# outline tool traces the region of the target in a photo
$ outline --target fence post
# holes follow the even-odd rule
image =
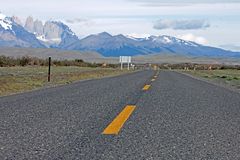
[[[48,71],[48,82],[50,82],[51,72],[51,57],[49,57]]]

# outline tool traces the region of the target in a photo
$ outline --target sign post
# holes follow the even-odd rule
[[[122,56],[120,56],[121,69],[122,71],[123,67]]]

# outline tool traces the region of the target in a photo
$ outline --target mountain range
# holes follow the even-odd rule
[[[6,15],[0,14],[0,46],[17,47],[25,47],[40,48],[45,47],[35,36],[35,35],[29,32],[23,27],[19,24],[15,22],[13,18],[8,17],[4,16]]]
[[[0,47],[10,47],[33,48],[53,48],[65,50],[90,51],[97,52],[106,57],[114,57],[127,55],[131,56],[164,54],[196,57],[217,57],[240,58],[240,52],[235,52],[198,44],[194,42],[188,41],[165,35],[161,36],[151,36],[147,38],[136,38],[120,34],[113,36],[106,32],[88,36],[80,40],[73,31],[65,24],[59,21],[48,21],[44,23],[39,20],[35,20],[31,17],[28,17],[24,25],[16,16],[12,17],[8,17],[0,13]]]

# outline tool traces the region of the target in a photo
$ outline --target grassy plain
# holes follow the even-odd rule
[[[191,74],[191,75],[206,79],[215,83],[216,83],[232,87],[237,89],[240,90],[240,70],[226,69],[224,70],[199,70],[193,71],[194,70],[184,71],[182,72],[186,73]]]
[[[47,82],[48,67],[32,66],[28,66],[26,67],[0,67],[0,96],[8,95],[16,93],[28,91],[44,87],[49,87],[58,85],[67,84],[81,80],[88,79],[95,79],[104,77],[109,76],[113,76],[123,74],[131,71],[124,70],[122,71],[118,69],[108,68],[98,68],[76,67],[72,66],[68,67],[52,67],[51,73],[51,82]]]

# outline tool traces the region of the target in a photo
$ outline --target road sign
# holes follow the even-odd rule
[[[131,56],[120,56],[119,61],[121,64],[121,71],[123,68],[123,64],[126,63],[128,64],[128,71],[129,69],[129,65],[131,62]]]
[[[120,56],[120,63],[131,63],[131,56]]]

